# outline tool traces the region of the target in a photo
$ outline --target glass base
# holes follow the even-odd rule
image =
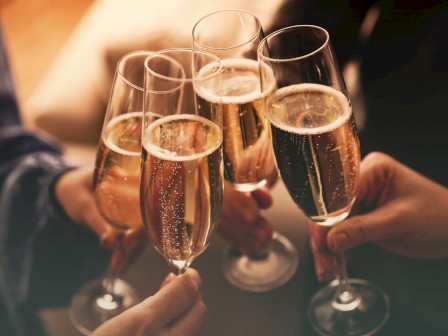
[[[287,282],[295,273],[298,267],[299,257],[298,252],[294,245],[286,238],[278,233],[274,232],[273,238],[267,251],[263,254],[248,256],[243,254],[238,250],[230,248],[225,253],[223,265],[223,271],[226,278],[231,284],[240,289],[253,292],[262,292],[271,290],[279,287]]]
[[[116,279],[114,285],[114,295],[107,294],[102,284],[103,279],[100,279],[89,283],[84,286],[73,296],[69,310],[69,315],[70,319],[76,328],[82,333],[86,335],[90,334],[105,321],[113,317],[118,315],[141,301],[134,289],[126,282],[120,279]]]
[[[338,287],[339,281],[335,280],[330,283],[315,294],[311,300],[308,311],[309,317],[313,327],[318,334],[324,336],[353,336],[372,335],[382,328],[389,316],[390,312],[390,305],[388,296],[377,286],[366,281],[358,279],[349,279],[349,283],[357,294],[357,300],[345,306],[334,301]]]

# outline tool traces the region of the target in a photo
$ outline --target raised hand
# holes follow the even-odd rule
[[[448,257],[448,189],[423,176],[384,153],[375,152],[368,155],[362,162],[358,193],[353,215],[336,226],[329,229],[318,228],[315,224],[311,226],[311,242],[316,262],[316,270],[323,281],[331,275],[331,265],[327,252],[340,252],[345,251],[355,246],[368,242],[374,243],[389,251],[409,257],[438,259]]]

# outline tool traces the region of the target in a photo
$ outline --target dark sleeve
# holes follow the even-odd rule
[[[98,238],[89,230],[71,222],[67,217],[54,197],[53,186],[58,177],[69,169],[58,155],[44,151],[36,151],[14,159],[6,170],[3,164],[1,176],[3,182],[0,193],[0,300],[4,300],[9,316],[9,322],[14,321],[18,328],[31,330],[21,331],[20,335],[40,335],[36,329],[39,323],[38,312],[40,308],[67,305],[75,291],[82,285],[93,278],[101,277],[111,255],[99,246]]]
[[[17,102],[14,89],[13,79],[11,74],[8,56],[4,38],[3,33],[1,21],[0,22],[0,110],[0,125],[3,126],[17,125],[21,123],[20,117],[18,110]]]
[[[54,185],[59,176],[71,169],[64,161],[56,143],[49,138],[26,129],[21,122],[12,79],[0,25],[0,293],[0,297],[12,318],[17,319],[25,315],[30,315],[40,307],[67,304],[71,296],[77,288],[91,278],[99,276],[103,271],[111,255],[99,246],[98,238],[89,230],[70,221],[54,196]]]
[[[65,304],[76,287],[102,270],[108,258],[108,253],[99,247],[98,238],[89,230],[71,222],[62,210],[53,195],[53,186],[58,176],[69,169],[59,156],[43,151],[27,154],[15,160],[4,181],[0,196],[0,214],[1,218],[0,235],[0,263],[9,291],[17,301],[38,306]]]

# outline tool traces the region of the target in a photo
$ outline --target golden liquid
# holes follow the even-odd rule
[[[257,61],[246,59],[227,59],[222,61],[223,69],[223,95],[222,99],[223,109],[222,113],[223,119],[225,178],[232,183],[238,189],[244,191],[254,190],[263,185],[277,173],[275,167],[273,153],[270,143],[269,124],[264,115],[264,99],[274,88],[261,93],[258,66]],[[199,106],[207,105],[199,93]]]
[[[220,216],[223,193],[222,136],[218,126],[204,118],[193,115],[181,115],[163,118],[152,124],[146,129],[143,140],[143,167],[141,189],[141,205],[143,212],[144,224],[155,247],[168,261],[181,267],[188,265],[195,258],[205,250],[217,226]]]
[[[360,165],[360,149],[354,120],[348,100],[340,92],[324,86],[311,84],[301,84],[281,89],[269,99],[267,116],[270,121],[275,155],[277,164],[283,180],[296,204],[314,221],[323,225],[332,225],[340,221],[348,215],[355,198]]]
[[[107,125],[100,142],[96,160],[94,176],[94,194],[99,209],[102,214],[112,225],[118,229],[125,230],[131,228],[137,228],[141,226],[142,222],[140,210],[139,192],[141,165],[141,129],[142,113],[137,112],[123,115],[114,119]]]

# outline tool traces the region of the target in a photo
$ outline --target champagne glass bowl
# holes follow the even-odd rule
[[[123,56],[118,62],[111,91],[98,147],[95,165],[93,187],[94,195],[99,211],[119,234],[115,248],[119,252],[122,248],[122,242],[124,234],[127,230],[140,230],[144,233],[140,210],[139,191],[141,168],[141,130],[143,111],[143,72],[144,60],[152,53],[148,51],[134,51]],[[130,284],[117,277],[110,267],[104,278],[87,284],[73,296],[69,311],[70,318],[77,329],[85,334],[89,334],[106,320],[119,314],[140,301],[139,297]]]
[[[257,17],[251,13],[243,10],[232,9],[215,12],[205,16],[194,25],[193,32],[193,49],[207,51],[219,57],[223,68],[223,87],[222,94],[224,143],[223,141],[225,178],[237,191],[250,192],[265,186],[269,187],[278,176],[270,143],[269,125],[264,116],[264,98],[275,88],[267,87],[261,90],[257,59],[257,47],[264,36],[261,24]],[[278,232],[274,232],[271,242],[264,251],[247,255],[232,247],[225,251],[223,262],[223,271],[227,280],[237,288],[257,292],[272,290],[286,283],[295,274],[298,264],[298,251],[292,243]]]
[[[278,168],[292,199],[301,208],[308,218],[320,225],[329,226],[336,225],[349,215],[355,199],[360,167],[360,146],[349,96],[332,48],[328,32],[321,27],[308,25],[301,25],[284,28],[269,35],[259,45],[258,53],[262,82],[262,86],[271,86],[273,80],[277,88],[266,101],[266,115],[271,125],[272,141]],[[338,272],[337,278],[315,294],[310,302],[308,310],[311,322],[315,330],[322,335],[371,335],[380,329],[387,320],[390,310],[388,297],[379,287],[364,280],[347,278],[344,254],[335,255]]]
[[[155,248],[167,261],[175,273],[180,274],[207,248],[216,229],[220,218],[223,193],[223,171],[221,97],[221,65],[218,58],[209,53],[187,49],[166,49],[153,54],[145,60],[145,88],[142,148],[141,208],[144,225]]]

